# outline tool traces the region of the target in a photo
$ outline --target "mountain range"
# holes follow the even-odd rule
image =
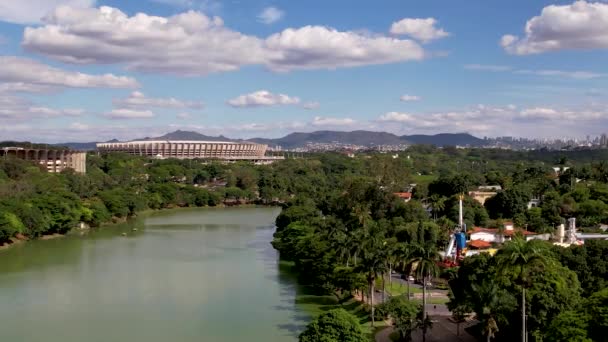
[[[284,137],[275,139],[259,138],[248,139],[245,141],[267,144],[270,146],[280,146],[285,149],[290,149],[302,147],[308,143],[336,143],[358,145],[363,146],[392,145],[419,144],[427,144],[439,146],[483,146],[484,140],[471,135],[467,133],[445,133],[433,135],[407,135],[399,136],[391,133],[383,132],[376,132],[359,130],[350,132],[336,131],[318,131],[307,133],[302,133],[298,132],[289,134]],[[224,141],[244,141],[240,139],[231,139],[220,135],[219,137],[207,136],[197,132],[177,130],[158,137],[148,137],[136,140],[179,140]],[[67,146],[74,149],[83,150],[91,150],[95,149],[95,142],[88,143],[62,143],[56,145]]]

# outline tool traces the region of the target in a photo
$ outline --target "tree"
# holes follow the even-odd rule
[[[392,324],[399,333],[400,341],[407,341],[411,340],[411,333],[418,327],[417,317],[420,311],[419,306],[412,302],[401,297],[392,297],[386,302],[379,306],[379,310],[384,317],[390,319]]]
[[[608,336],[608,288],[605,288],[600,291],[593,294],[587,301],[585,305],[588,314],[591,318],[589,321],[589,337],[595,341],[605,341]]]
[[[423,341],[426,341],[426,335],[427,325],[425,323],[427,319],[426,304],[426,293],[427,285],[431,277],[438,275],[439,271],[437,263],[440,257],[435,244],[434,241],[428,241],[422,244],[418,244],[415,248],[413,254],[413,258],[409,261],[416,266],[414,267],[419,278],[422,278],[423,284],[423,305],[422,310],[423,332]]]
[[[526,321],[526,288],[531,286],[530,281],[530,275],[534,272],[539,272],[550,262],[547,256],[548,252],[545,242],[538,240],[525,241],[522,237],[517,236],[512,240],[506,243],[503,248],[499,251],[498,258],[498,268],[503,274],[514,273],[515,283],[522,287],[522,341],[527,342]]]
[[[352,342],[368,342],[356,317],[342,309],[335,309],[321,315],[308,324],[305,330],[299,336],[299,342],[333,342],[337,341]]]
[[[375,321],[374,295],[375,289],[375,283],[379,274],[383,274],[387,270],[386,257],[386,252],[384,248],[386,244],[383,233],[377,229],[377,225],[373,224],[370,228],[361,254],[361,258],[358,267],[367,277],[371,310],[371,325],[373,328]]]
[[[558,314],[551,322],[547,330],[546,339],[553,342],[591,342],[592,340],[587,337],[587,330],[589,317],[583,313],[575,311],[565,311]]]

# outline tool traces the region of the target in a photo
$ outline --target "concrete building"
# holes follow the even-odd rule
[[[503,232],[501,232],[496,228],[485,228],[475,227],[470,234],[470,242],[479,240],[484,241],[490,243],[503,243],[512,239],[512,238],[516,233],[520,233],[524,236],[526,240],[530,240],[536,238],[536,233],[524,230],[516,230],[512,223],[505,223]]]
[[[471,191],[467,194],[482,205],[484,205],[485,201],[490,198],[496,195],[497,193],[498,192],[490,191]]]
[[[140,141],[97,143],[97,150],[102,153],[121,152],[139,156],[146,156],[160,158],[199,159],[214,159],[230,161],[241,161],[239,160],[253,161],[259,163],[265,163],[283,159],[283,156],[265,156],[267,145],[245,142],[192,141],[172,140],[174,141]]]
[[[60,150],[38,149],[15,147],[5,147],[0,149],[0,158],[4,158],[13,157],[21,159],[33,161],[41,165],[46,168],[48,172],[57,173],[69,168],[74,170],[75,172],[84,173],[86,172],[86,153],[84,152],[68,150]]]

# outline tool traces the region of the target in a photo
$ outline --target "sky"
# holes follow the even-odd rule
[[[507,136],[549,138],[579,138],[608,132],[608,1],[478,0],[123,0],[0,0],[0,140],[50,142],[123,140],[157,136],[179,129],[236,138],[281,137],[291,132],[372,130],[402,134],[469,133],[479,137]]]

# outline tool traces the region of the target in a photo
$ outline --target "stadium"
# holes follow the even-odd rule
[[[97,150],[102,153],[118,152],[127,153],[133,155],[161,158],[196,159],[216,159],[230,161],[246,160],[257,162],[268,162],[279,159],[284,159],[281,157],[271,157],[265,156],[267,145],[248,142],[201,141],[180,141],[182,140],[152,141],[143,140],[141,141],[115,142],[97,143]]]

